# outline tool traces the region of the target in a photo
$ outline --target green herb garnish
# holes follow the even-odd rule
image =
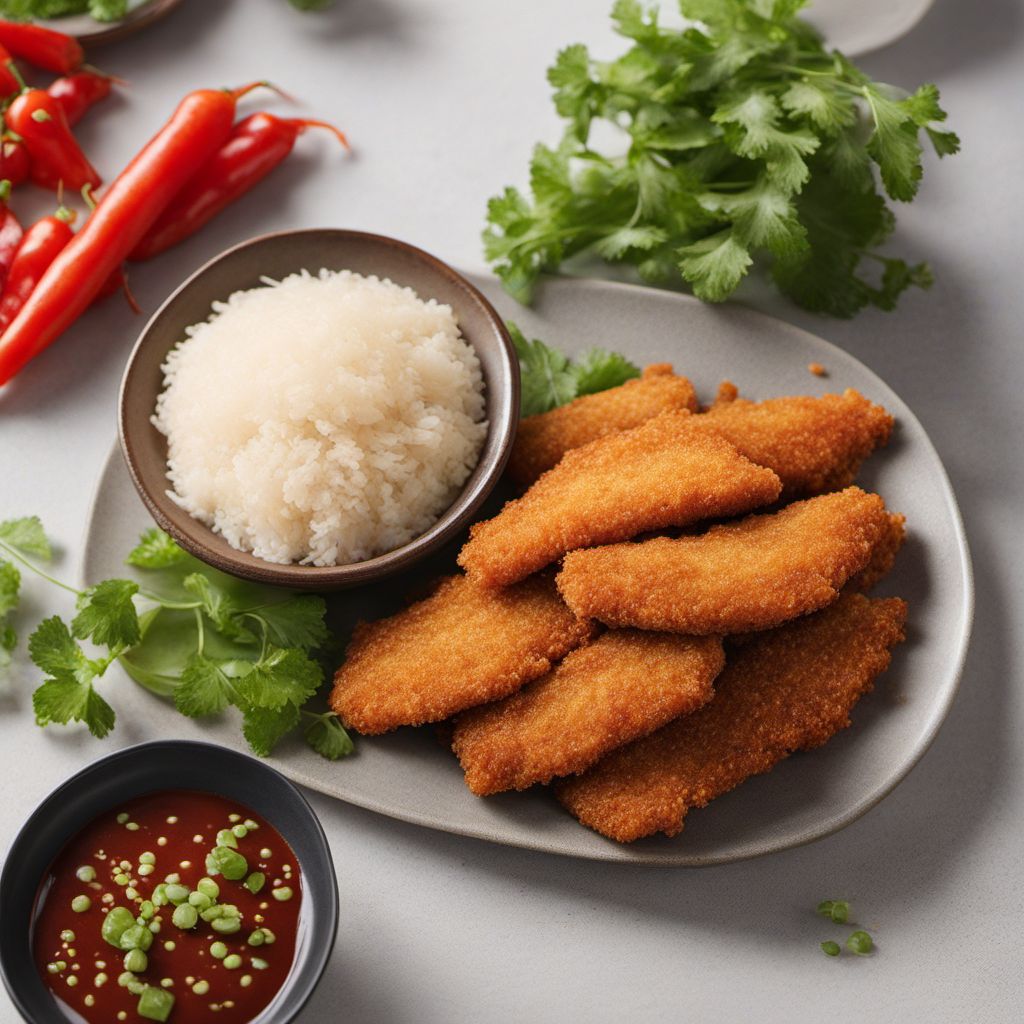
[[[854,932],[847,938],[846,943],[847,948],[852,952],[858,955],[865,956],[870,954],[874,946],[872,938],[866,931],[859,930]]]
[[[821,943],[820,947],[825,955],[831,957],[839,956],[841,951],[840,946],[834,941],[829,940]]]
[[[594,393],[618,386],[633,378],[640,377],[640,370],[618,353],[611,353],[599,348],[590,349],[574,361],[538,339],[528,340],[514,323],[508,322],[508,328],[520,360],[521,376],[521,416],[528,416],[548,411],[565,404],[579,396]]]
[[[849,916],[850,907],[848,902],[843,900],[825,900],[818,904],[817,912],[829,918],[834,922],[839,923],[846,923]]]
[[[50,19],[73,15],[88,14],[95,20],[101,22],[109,22],[123,18],[127,14],[128,0],[0,0],[0,14],[10,19]]]
[[[838,52],[826,50],[813,28],[794,16],[805,0],[680,0],[680,9],[691,24],[683,29],[661,27],[656,9],[646,10],[638,0],[616,0],[612,14],[616,31],[632,42],[626,54],[611,62],[595,62],[582,44],[563,49],[548,74],[557,111],[567,124],[558,147],[536,146],[530,168],[531,199],[511,187],[489,202],[485,254],[511,295],[528,303],[537,275],[582,252],[634,265],[643,279],[660,285],[683,278],[704,301],[722,301],[734,291],[755,261],[764,261],[779,289],[803,308],[847,318],[868,304],[891,310],[907,286],[929,287],[930,269],[878,252],[896,224],[884,197],[910,202],[922,179],[922,130],[940,157],[959,150],[958,136],[940,127],[945,118],[935,85],[924,85],[911,94],[871,79]],[[599,121],[621,139],[621,145],[600,143],[590,130]]]
[[[116,660],[137,683],[162,696],[172,697],[178,710],[190,717],[213,715],[233,706],[242,713],[243,732],[254,752],[264,757],[305,717],[304,737],[313,750],[332,760],[352,753],[353,743],[334,714],[308,711],[303,707],[323,684],[323,668],[311,655],[328,640],[322,598],[279,591],[234,580],[191,557],[159,530],[147,529],[126,563],[143,570],[145,585],[129,579],[107,579],[81,592],[47,575],[32,560],[50,558],[50,546],[37,517],[0,522],[0,559],[0,668],[9,658],[17,639],[5,619],[17,606],[20,574],[13,561],[76,595],[77,613],[69,625],[56,615],[42,622],[29,639],[29,654],[47,678],[32,695],[37,724],[83,722],[96,737],[104,737],[114,726],[116,713],[96,689],[96,683]]]

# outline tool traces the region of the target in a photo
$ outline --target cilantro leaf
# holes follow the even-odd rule
[[[43,672],[61,678],[74,678],[80,671],[85,660],[84,654],[74,640],[67,626],[61,618],[55,616],[43,621],[31,635],[29,639],[29,653],[32,660]]]
[[[210,619],[220,632],[233,639],[255,641],[255,636],[243,625],[242,618],[243,610],[229,592],[202,572],[193,572],[184,577],[182,584],[186,591],[200,601],[202,610]]]
[[[521,363],[522,373],[521,415],[528,416],[547,411],[571,401],[576,393],[576,384],[566,356],[537,339],[528,341],[516,325],[509,323],[508,327]]]
[[[307,651],[321,646],[328,640],[328,631],[324,621],[326,606],[323,598],[310,595],[298,595],[281,602],[261,606],[247,613],[257,619],[266,627],[268,639],[279,647],[292,647]]]
[[[862,91],[870,106],[875,126],[867,145],[868,152],[878,164],[883,182],[889,195],[896,200],[910,201],[916,193],[923,172],[921,162],[922,150],[918,137],[918,127],[905,104],[887,98],[877,86],[867,84]]]
[[[89,0],[88,7],[89,13],[96,21],[105,22],[115,21],[124,17],[127,11],[127,0]]]
[[[5,560],[0,559],[0,625],[8,614],[17,608],[19,602],[20,572],[13,564]]]
[[[41,727],[53,722],[65,724],[71,721],[83,721],[95,737],[102,738],[113,728],[115,717],[113,709],[94,689],[93,682],[106,669],[107,662],[89,660],[73,638],[66,624],[57,616],[43,621],[29,639],[29,650],[32,661],[50,676],[33,692],[33,704],[37,722]]]
[[[575,378],[577,395],[592,394],[622,385],[627,381],[640,376],[640,369],[620,354],[611,352],[598,348],[593,348],[583,353],[573,364],[571,369]]]
[[[186,552],[176,544],[170,536],[156,527],[145,530],[141,536],[139,543],[129,554],[125,560],[126,564],[145,569],[161,569],[179,563],[187,558]]]
[[[6,668],[12,660],[11,655],[17,644],[17,635],[13,627],[7,626],[0,626],[0,669]]]
[[[749,252],[731,228],[679,249],[679,267],[684,278],[693,285],[695,295],[707,301],[715,302],[722,301],[736,288],[752,262]]]
[[[304,732],[304,739],[313,750],[330,760],[337,760],[351,754],[355,748],[352,740],[335,714],[328,713],[316,716]]]
[[[711,193],[704,200],[709,207],[726,215],[733,221],[733,234],[747,248],[764,248],[778,255],[793,255],[807,249],[806,232],[797,215],[797,209],[789,190],[778,187],[766,173],[752,187],[730,194]]]
[[[827,135],[833,135],[855,123],[856,111],[850,96],[809,78],[792,82],[779,98],[782,106],[791,115],[805,118],[815,127]]]
[[[233,691],[231,683],[225,674],[222,665],[196,652],[189,660],[174,691],[174,702],[177,709],[187,717],[200,717],[216,714],[224,710],[233,699]]]
[[[0,522],[0,541],[24,555],[37,557],[49,561],[52,556],[51,546],[43,529],[40,519],[36,516],[32,516]]]
[[[239,703],[258,708],[278,709],[289,703],[299,707],[318,690],[323,678],[323,672],[319,664],[298,650],[273,648],[253,665],[251,670],[235,679],[234,684]]]
[[[255,754],[262,757],[269,756],[280,739],[298,724],[300,716],[300,710],[293,704],[286,704],[277,709],[257,708],[245,709],[243,717],[243,734]]]
[[[37,724],[43,726],[53,723],[66,724],[72,721],[84,722],[96,738],[104,738],[114,726],[116,718],[114,710],[96,691],[92,685],[69,679],[48,679],[33,692],[33,706]]]
[[[80,594],[77,600],[78,613],[72,622],[72,634],[79,639],[89,639],[97,645],[120,649],[128,649],[136,645],[141,638],[139,619],[132,599],[139,589],[137,584],[129,580],[108,579]]]

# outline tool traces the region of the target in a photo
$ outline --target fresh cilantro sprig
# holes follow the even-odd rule
[[[516,324],[510,321],[507,325],[520,361],[521,375],[521,416],[529,416],[544,412],[565,404],[578,396],[590,394],[618,386],[640,375],[640,369],[621,355],[592,347],[575,361],[538,339],[528,340]]]
[[[931,285],[930,269],[878,252],[896,224],[885,199],[912,201],[922,178],[922,131],[940,157],[958,152],[959,138],[947,129],[936,86],[928,84],[910,93],[873,81],[838,52],[826,50],[813,28],[794,16],[805,0],[679,0],[688,28],[662,28],[656,9],[645,9],[638,0],[617,0],[611,13],[616,31],[632,43],[626,53],[611,62],[595,61],[581,44],[562,49],[548,74],[557,112],[567,123],[559,146],[537,145],[530,166],[530,199],[512,187],[489,201],[484,253],[511,294],[527,303],[538,275],[583,252],[634,265],[643,279],[661,285],[681,278],[705,301],[727,299],[756,261],[766,264],[779,290],[807,309],[848,318],[868,304],[891,310],[906,287]],[[597,121],[621,136],[622,146],[599,147],[592,137]]]
[[[115,725],[115,712],[95,687],[112,663],[119,662],[136,682],[173,701],[177,710],[190,717],[206,717],[233,706],[242,714],[242,731],[254,752],[267,757],[281,738],[302,723],[305,741],[320,754],[334,760],[352,752],[353,744],[333,712],[314,712],[304,707],[323,685],[324,671],[313,655],[328,639],[323,598],[288,594],[234,580],[198,562],[157,529],[148,529],[125,561],[144,575],[144,584],[128,579],[108,579],[79,592],[42,571],[33,559],[50,559],[50,546],[36,517],[0,523],[0,552],[53,583],[75,593],[77,613],[69,625],[56,615],[42,622],[28,640],[29,655],[47,677],[32,695],[38,724],[83,722],[96,737],[104,737]],[[10,559],[0,559],[0,650],[7,661],[17,639],[5,619],[17,607],[20,572]]]

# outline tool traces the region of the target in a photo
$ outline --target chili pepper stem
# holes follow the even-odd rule
[[[298,125],[301,131],[307,128],[316,127],[322,128],[332,132],[345,148],[347,150],[351,152],[351,146],[345,134],[335,126],[325,121],[309,119],[293,119],[292,123]]]
[[[143,312],[133,293],[130,288],[128,280],[127,274],[122,274],[122,290],[128,304],[134,314],[139,315]]]
[[[13,59],[9,59],[3,63],[5,63],[5,65],[12,75],[23,91],[28,88],[26,81],[15,63]]]
[[[106,79],[112,83],[121,87],[129,87],[131,83],[127,80],[98,68],[90,64],[85,64],[78,70],[88,72]]]
[[[271,82],[264,80],[258,80],[234,89],[227,90],[229,94],[236,101],[259,87],[264,87],[274,92],[287,101],[292,103],[296,102],[293,96]]]

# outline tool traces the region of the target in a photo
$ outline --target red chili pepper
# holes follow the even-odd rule
[[[202,167],[220,148],[230,135],[238,98],[263,82],[232,91],[200,90],[186,96],[168,122],[138,154],[112,184],[82,228],[51,265],[16,318],[0,336],[0,384],[6,383],[33,357],[51,344],[86,310],[99,293],[108,277],[116,271],[184,185],[183,168]]]
[[[0,220],[0,287],[5,282],[12,265],[17,250],[22,238],[23,230],[15,215],[4,205]],[[10,192],[10,183],[5,181],[0,181],[0,200],[6,201]]]
[[[41,69],[57,74],[70,74],[84,64],[84,50],[75,38],[35,24],[0,21],[0,45],[4,46],[14,55]]]
[[[0,330],[6,327],[13,319],[32,293],[43,274],[59,253],[73,237],[72,223],[74,218],[73,212],[61,206],[55,214],[45,217],[30,227],[24,234],[18,246],[0,297]]]
[[[96,188],[102,181],[82,151],[70,130],[62,105],[44,90],[29,89],[17,97],[7,110],[5,123],[23,140],[31,161],[31,179],[38,185],[56,190],[62,183],[65,189],[77,192],[87,185]]]
[[[17,139],[4,138],[0,142],[0,180],[8,180],[13,187],[22,184],[30,177],[30,161],[27,150],[22,142]]]
[[[24,83],[14,65],[11,54],[0,44],[0,97],[5,98],[12,96],[24,87]]]
[[[112,78],[90,70],[82,70],[71,75],[56,79],[47,89],[48,94],[59,102],[64,111],[68,123],[71,127],[78,122],[89,108],[111,94]]]
[[[335,127],[324,122],[305,119],[282,119],[268,113],[255,113],[236,124],[229,139],[217,153],[181,191],[161,216],[145,239],[134,249],[129,258],[136,261],[148,259],[183,241],[249,190],[283,161],[294,147],[297,137],[309,127],[321,127],[333,132],[347,148],[349,144],[343,133]]]

